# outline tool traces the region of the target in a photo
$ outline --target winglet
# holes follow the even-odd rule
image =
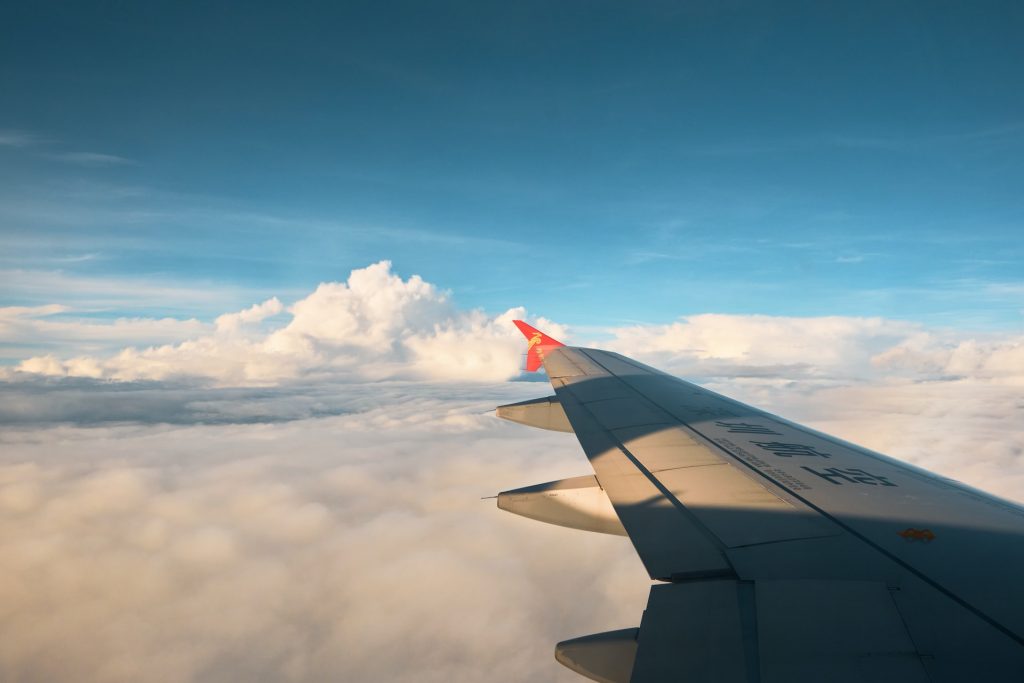
[[[562,343],[548,336],[521,320],[513,320],[514,323],[526,338],[528,341],[526,370],[532,372],[537,370],[541,367],[545,353],[551,349],[564,346]]]

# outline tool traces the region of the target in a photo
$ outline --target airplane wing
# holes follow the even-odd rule
[[[498,416],[532,426],[574,432],[594,471],[592,475],[502,492],[498,507],[532,518],[579,529],[628,535],[654,583],[639,626],[564,641],[555,648],[557,660],[594,681],[721,683],[1024,681],[1024,508],[950,480],[764,412],[609,351],[565,346],[521,321],[515,322],[529,341],[527,366],[545,369],[556,395],[498,408]]]

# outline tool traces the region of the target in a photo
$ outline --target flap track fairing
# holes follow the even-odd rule
[[[555,395],[516,403],[499,406],[496,410],[497,417],[521,424],[547,430],[572,433],[573,430],[559,401]]]
[[[497,496],[498,508],[539,521],[566,527],[608,534],[625,536],[626,532],[605,491],[599,484],[595,476],[591,475],[560,480],[503,492]]]

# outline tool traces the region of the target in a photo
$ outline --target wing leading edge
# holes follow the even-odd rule
[[[546,522],[628,535],[654,584],[639,627],[561,642],[555,653],[561,663],[598,681],[909,681],[1024,680],[1024,593],[1015,585],[1024,563],[1024,510],[1015,505],[881,455],[803,427],[608,351],[565,346],[521,321],[515,322],[529,342],[527,368],[544,366],[556,396],[502,408],[518,422],[564,431],[566,422],[576,434],[595,475],[522,489],[514,511]]]

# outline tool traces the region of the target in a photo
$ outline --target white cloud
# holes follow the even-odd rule
[[[702,314],[687,317],[668,325],[642,325],[612,329],[613,339],[604,345],[680,374],[698,377],[726,377],[745,376],[829,379],[851,381],[894,376],[919,379],[933,379],[943,377],[983,377],[1013,383],[1024,382],[1024,334],[1017,332],[977,334],[963,331],[934,329],[912,322],[878,318],[837,317],[800,318],[779,316]]]
[[[523,308],[512,309],[496,317],[455,308],[447,294],[415,275],[405,280],[391,272],[391,263],[384,261],[352,272],[347,282],[324,283],[288,308],[289,321],[267,331],[254,325],[282,312],[282,305],[275,297],[243,311],[218,317],[212,330],[201,328],[200,333],[182,342],[142,348],[131,346],[109,357],[82,355],[60,361],[53,355],[36,356],[20,362],[17,370],[49,375],[99,377],[120,380],[161,380],[183,376],[207,378],[224,385],[267,384],[308,376],[346,376],[356,378],[406,378],[490,381],[508,379],[519,374],[524,345],[510,320],[526,315]],[[541,320],[555,335],[564,332],[563,327]]]
[[[279,313],[283,310],[283,306],[276,296],[237,313],[222,314],[215,321],[215,326],[218,332],[225,332],[229,333],[236,332],[243,326],[255,324]]]
[[[881,370],[947,375],[969,378],[981,378],[1017,384],[1024,382],[1024,335],[985,339],[970,338],[961,340],[944,339],[930,333],[922,333],[911,337],[875,356],[872,360]]]
[[[191,315],[213,309],[222,312],[225,302],[250,301],[253,294],[249,289],[200,281],[185,283],[178,281],[162,281],[154,278],[82,275],[60,270],[0,268],[0,279],[4,284],[4,295],[13,299],[44,304],[60,299],[62,304],[78,309],[103,310],[141,309],[167,311],[184,311]],[[142,244],[133,244],[133,248],[142,248]],[[33,249],[46,251],[37,245]]]
[[[650,583],[627,540],[557,528],[501,513],[482,495],[589,471],[574,437],[503,423],[484,412],[498,404],[545,394],[547,386],[523,382],[494,384],[344,383],[241,390],[131,383],[43,382],[37,380],[0,386],[0,445],[0,605],[0,670],[16,680],[165,681],[406,681],[537,680],[578,681],[551,658],[552,644],[563,638],[638,624]],[[720,380],[712,388],[1007,496],[1024,486],[1024,434],[1007,428],[1022,423],[1019,391],[983,380],[823,386],[816,381]],[[11,420],[20,408],[40,422]]]
[[[225,386],[264,385],[319,378],[499,381],[515,377],[521,370],[523,345],[510,320],[526,315],[519,307],[496,316],[456,307],[447,293],[416,276],[402,280],[386,261],[353,271],[346,282],[324,283],[286,308],[276,296],[238,312],[220,315],[212,325],[193,320],[67,320],[69,311],[60,305],[0,309],[0,327],[8,340],[49,344],[54,351],[26,358],[16,366],[21,373],[136,381],[196,377]],[[957,378],[1019,386],[1024,383],[1024,335],[1014,333],[973,334],[898,320],[842,317],[799,318],[755,315],[704,314],[687,317],[668,325],[642,325],[611,329],[612,338],[604,345],[689,378],[766,378],[814,380],[832,386],[871,381],[913,381]],[[565,328],[543,319],[536,322],[556,337],[565,337]],[[120,341],[121,350],[98,354],[91,349],[108,348]]]
[[[211,327],[195,319],[180,320],[173,318],[126,318],[108,319],[77,315],[73,307],[60,304],[0,307],[0,337],[6,344],[6,353],[22,351],[37,352],[42,348],[66,353],[69,348],[81,352],[108,352],[127,343],[164,343],[178,341],[207,331]],[[61,361],[52,353],[28,357],[20,365],[23,371],[48,375],[101,376],[101,362],[96,358],[83,356]]]
[[[13,320],[19,318],[33,318],[53,315],[68,311],[69,307],[57,304],[49,304],[51,305],[31,306],[16,306],[0,307],[0,321],[9,320]]]
[[[666,326],[636,326],[612,330],[616,337],[613,346],[627,348],[638,354],[674,354],[703,361],[723,360],[758,365],[805,364],[817,367],[864,364],[875,349],[887,347],[917,329],[915,325],[876,318],[825,317],[817,318],[794,318],[760,315],[737,315],[703,314],[688,317]]]
[[[4,431],[0,460],[0,605],[0,671],[16,680],[163,681],[366,681],[577,680],[552,660],[552,645],[562,638],[638,623],[648,589],[647,578],[628,541],[548,526],[502,513],[485,496],[504,489],[588,471],[571,435],[538,432],[502,422],[482,412],[498,403],[533,396],[537,385],[476,386],[476,395],[452,397],[450,389],[408,385],[397,392],[378,388],[370,406],[363,391],[335,387],[359,413],[273,424],[17,428]]]
[[[73,361],[65,363],[52,356],[38,356],[27,359],[18,365],[18,369],[23,372],[43,375],[48,376],[62,376],[68,374],[67,366]]]

